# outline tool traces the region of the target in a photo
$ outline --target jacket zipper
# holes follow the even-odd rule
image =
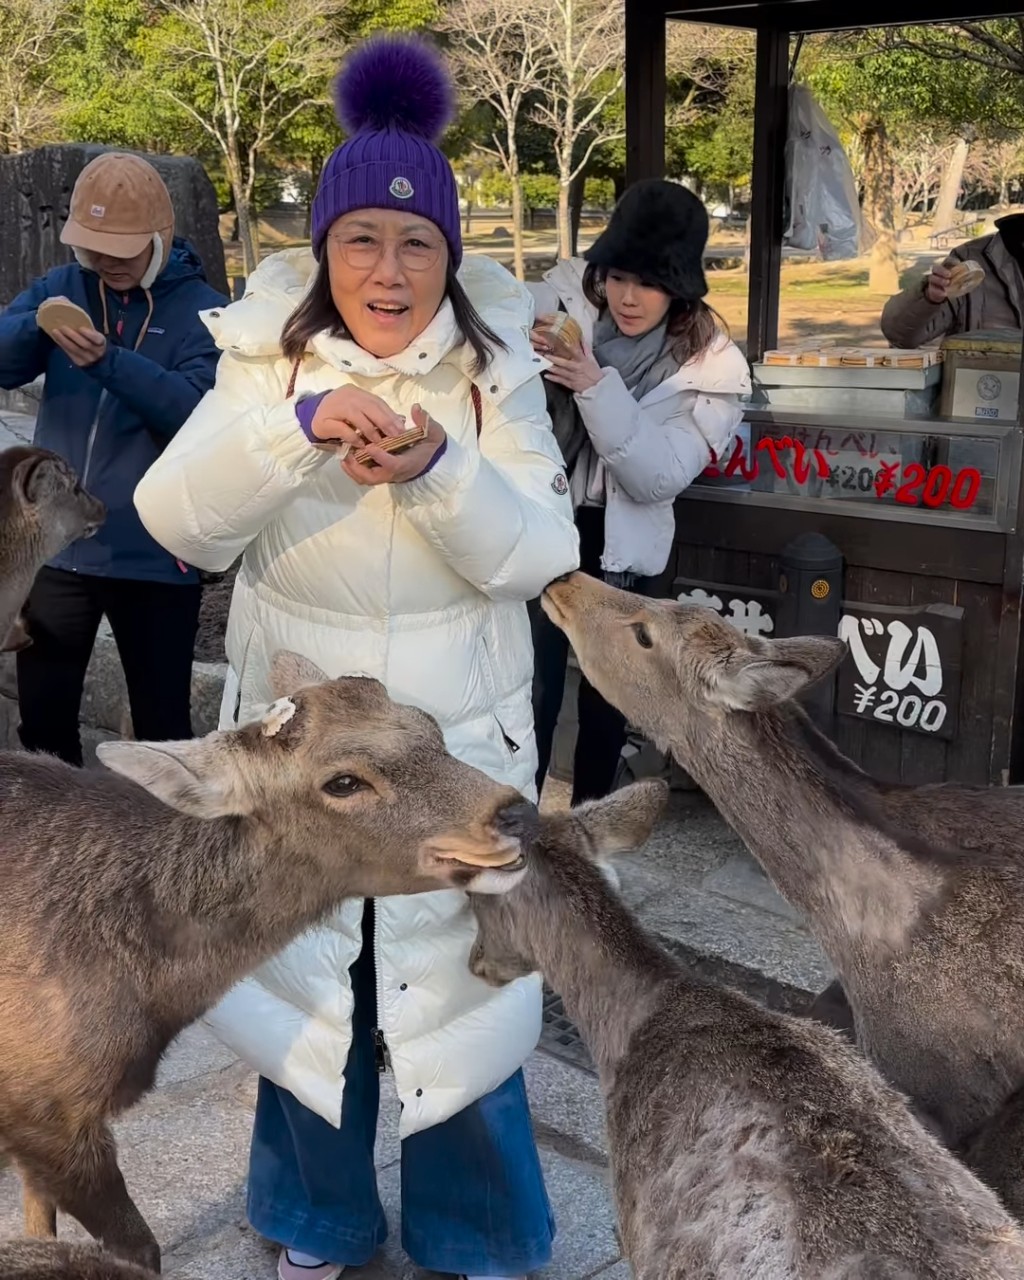
[[[500,721],[495,716],[495,722],[498,726],[505,744],[511,755],[515,756],[520,751],[520,745],[511,738],[505,730]]]
[[[85,459],[81,482],[83,489],[87,489],[92,458],[97,435],[100,417],[107,394],[105,388],[101,394],[88,437]]]
[[[373,902],[373,931],[372,940],[374,971],[377,996],[377,1021],[382,1021],[381,1014],[383,1004],[383,985],[378,956],[378,944],[377,903]],[[376,1026],[373,1030],[375,1062],[378,1074],[383,1074],[391,1070],[392,1064],[389,1050],[383,1030]]]

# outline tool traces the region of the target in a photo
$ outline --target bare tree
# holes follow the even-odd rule
[[[706,98],[727,95],[732,81],[742,69],[747,68],[752,76],[755,53],[755,41],[753,33],[720,26],[683,22],[668,22],[666,34],[666,74],[685,85],[683,93],[668,103],[666,123],[670,128],[684,128],[694,125],[707,110]]]
[[[55,119],[57,99],[52,83],[51,69],[55,55],[72,34],[73,26],[67,0],[3,0],[0,4],[0,45],[3,51],[0,61],[0,152],[19,153],[48,137]]]
[[[281,135],[290,121],[299,113],[324,100],[330,72],[337,67],[339,51],[330,37],[332,22],[343,8],[344,0],[158,0],[165,17],[149,31],[150,51],[157,63],[159,91],[212,138],[221,153],[234,199],[246,274],[254,270],[259,260],[258,234],[252,209],[259,158]]]
[[[517,133],[526,97],[537,88],[551,55],[531,7],[525,0],[458,0],[445,11],[442,29],[448,34],[464,96],[468,102],[486,102],[493,110],[498,121],[489,143],[480,143],[480,149],[496,157],[509,180],[511,191],[514,268],[517,279],[525,279],[523,232],[523,201]]]
[[[972,151],[965,176],[968,181],[998,191],[997,204],[1001,207],[1009,206],[1011,184],[1018,183],[1024,173],[1024,135],[1011,133],[984,140],[983,144]]]
[[[548,48],[549,56],[539,98],[533,109],[533,119],[552,134],[559,184],[558,221],[558,256],[567,257],[571,254],[570,188],[575,178],[584,171],[597,146],[624,136],[623,128],[603,122],[603,112],[623,86],[624,33],[622,7],[607,0],[531,0],[528,18],[537,25],[537,36]]]

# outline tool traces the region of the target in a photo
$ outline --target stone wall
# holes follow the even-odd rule
[[[72,260],[73,255],[59,241],[59,233],[67,217],[71,191],[80,172],[97,154],[114,149],[92,144],[63,144],[39,148],[23,154],[0,157],[0,226],[5,230],[0,240],[0,308],[10,302],[29,282],[55,266]],[[215,190],[203,166],[194,158],[144,154],[167,184],[175,211],[176,233],[190,240],[201,257],[210,284],[227,295],[228,289],[223,246],[220,236],[218,207]]]
[[[117,650],[108,626],[103,623],[87,676],[80,718],[87,763],[95,763],[95,747],[99,742],[131,736],[131,721],[124,678]],[[199,736],[216,728],[226,672],[225,664],[196,661],[193,668],[192,695],[192,719],[194,732]],[[17,735],[18,715],[14,654],[0,654],[0,747],[16,748],[19,744]]]

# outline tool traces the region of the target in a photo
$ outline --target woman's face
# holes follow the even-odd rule
[[[435,224],[420,216],[387,209],[362,209],[343,216],[333,224],[327,238],[328,269],[332,298],[349,335],[363,349],[380,358],[394,356],[406,349],[429,325],[445,296],[448,253],[446,240]]]
[[[605,281],[605,292],[610,313],[620,331],[628,337],[639,337],[654,329],[666,318],[671,302],[671,296],[660,288],[643,282],[638,276],[609,268]]]

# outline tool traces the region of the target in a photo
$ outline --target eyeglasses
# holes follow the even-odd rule
[[[403,268],[412,272],[428,271],[438,263],[443,246],[438,242],[414,235],[398,241],[390,240],[361,231],[329,235],[327,239],[334,244],[347,265],[355,270],[369,270],[376,266],[381,259],[387,245],[394,245],[397,258]]]

